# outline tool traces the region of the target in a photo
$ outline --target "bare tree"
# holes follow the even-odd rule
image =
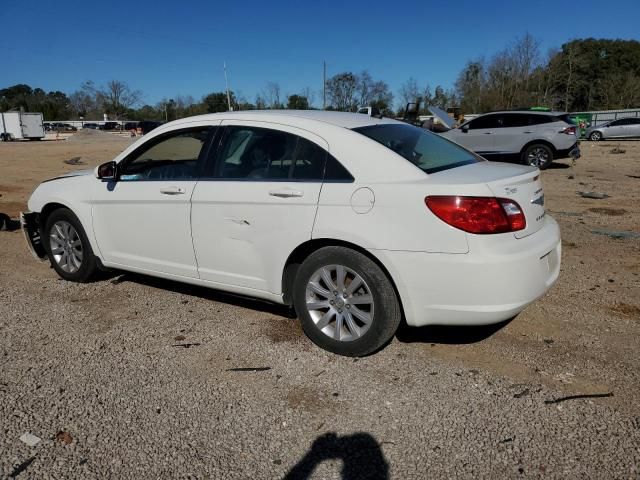
[[[418,83],[415,78],[411,77],[400,87],[399,93],[399,97],[401,101],[400,109],[404,110],[406,104],[411,102],[415,102],[421,97],[419,88]]]
[[[310,107],[314,107],[313,106],[315,99],[315,94],[314,90],[309,87],[305,87],[301,92],[300,95],[307,98],[308,103]]]
[[[280,96],[281,96],[281,90],[280,85],[276,82],[268,81],[266,87],[264,94],[265,99],[266,97],[267,107],[273,109],[279,109],[283,108]]]
[[[116,120],[129,109],[139,103],[142,97],[142,91],[131,89],[126,82],[115,80],[111,80],[99,92],[102,98],[103,104],[108,113],[114,114]]]
[[[326,87],[329,100],[332,107],[337,110],[346,111],[354,111],[357,106],[358,100],[356,96],[356,92],[358,85],[358,77],[354,74],[350,72],[345,72],[335,75],[328,80]]]

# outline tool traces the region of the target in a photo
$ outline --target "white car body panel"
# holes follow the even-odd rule
[[[195,190],[192,201],[193,244],[197,255],[200,278],[209,281],[267,291],[277,294],[282,293],[282,269],[290,253],[298,246],[311,238],[322,182],[307,182],[232,180],[200,180]],[[330,145],[322,138],[308,131],[279,123],[241,120],[223,120],[222,125],[255,127],[276,129],[300,136],[328,150]]]
[[[39,212],[51,202],[65,206],[78,215],[95,253],[105,266],[172,279],[283,303],[282,279],[286,262],[293,249],[306,242],[317,240],[349,243],[367,251],[387,270],[398,292],[408,325],[445,324],[487,324],[509,319],[545,292],[557,279],[560,262],[560,236],[558,227],[538,202],[542,194],[538,170],[532,167],[482,162],[446,170],[428,175],[389,149],[349,128],[396,121],[355,114],[280,111],[223,113],[181,120],[159,127],[115,157],[119,163],[144,142],[173,129],[205,125],[250,125],[272,128],[299,135],[329,151],[354,177],[354,182],[233,181],[221,179],[178,181],[138,181],[104,182],[82,171],[40,185],[29,200],[29,210]],[[516,200],[525,212],[528,227],[520,232],[491,235],[471,235],[441,222],[425,205],[427,195],[496,196]],[[162,196],[159,191],[171,187],[184,188],[184,195]],[[269,193],[282,190],[301,192],[301,196],[280,198]]]

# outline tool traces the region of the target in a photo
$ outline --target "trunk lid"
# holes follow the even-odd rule
[[[521,207],[526,219],[526,229],[514,232],[515,238],[523,238],[536,232],[543,226],[545,213],[544,204],[544,194],[540,176],[540,171],[534,167],[506,163],[490,162],[486,161],[447,170],[430,175],[430,183],[446,184],[452,187],[476,184],[485,184],[495,197],[513,200]]]
[[[540,174],[539,170],[536,169],[519,175],[495,180],[487,183],[488,187],[494,194],[497,197],[505,198],[513,200],[519,204],[526,218],[526,225],[525,229],[514,232],[515,238],[523,238],[536,232],[544,225],[544,218],[545,214],[544,203],[544,192],[540,178]]]

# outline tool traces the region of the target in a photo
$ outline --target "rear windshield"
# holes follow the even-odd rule
[[[366,136],[394,151],[428,174],[482,161],[484,160],[467,150],[442,137],[419,128],[406,124],[384,124],[357,128],[353,130]]]

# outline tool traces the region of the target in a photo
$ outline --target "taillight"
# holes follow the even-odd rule
[[[576,133],[576,126],[570,126],[566,127],[562,130],[559,132],[569,135],[575,135]]]
[[[427,207],[439,218],[448,224],[469,233],[482,234],[504,233],[522,230],[526,227],[526,221],[523,211],[515,201],[503,198],[489,197],[443,196],[429,196],[424,199]]]

